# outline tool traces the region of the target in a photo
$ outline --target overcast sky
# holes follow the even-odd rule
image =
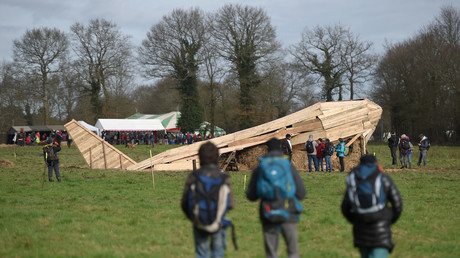
[[[285,47],[300,41],[302,31],[307,27],[311,28],[318,25],[331,25],[339,23],[350,28],[352,32],[359,35],[360,39],[373,42],[375,53],[383,54],[383,44],[387,41],[393,43],[407,39],[414,35],[424,26],[432,22],[434,18],[439,15],[441,7],[450,5],[460,10],[460,0],[383,0],[379,1],[365,0],[251,0],[231,1],[209,0],[166,0],[162,1],[154,0],[0,0],[0,61],[12,61],[12,41],[21,38],[27,29],[42,27],[57,28],[68,33],[71,25],[77,22],[87,25],[90,19],[103,18],[114,22],[124,34],[132,36],[132,43],[137,46],[145,38],[147,31],[165,15],[169,15],[173,9],[180,8],[187,9],[191,7],[198,7],[207,12],[214,12],[227,3],[240,3],[263,8],[271,18],[272,25],[276,28],[278,39]]]

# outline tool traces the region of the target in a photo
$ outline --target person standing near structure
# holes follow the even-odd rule
[[[48,172],[49,182],[53,182],[53,169],[54,171],[58,182],[61,182],[61,178],[59,168],[59,159],[57,153],[61,150],[61,146],[57,142],[53,142],[53,140],[48,138],[47,142],[48,144],[43,148],[43,152],[45,163],[46,163],[48,168]]]
[[[334,151],[334,147],[333,145],[327,137],[325,141],[324,158],[325,156],[326,170],[327,172],[331,172],[332,170],[331,156],[332,156]]]
[[[323,161],[325,153],[324,152],[325,148],[325,144],[323,142],[322,138],[319,138],[318,141],[318,146],[316,147],[317,157],[318,162],[320,171],[323,171],[324,165],[323,167],[324,163]]]
[[[399,157],[401,164],[401,169],[406,168],[407,168],[407,163],[409,163],[409,168],[411,168],[411,163],[408,162],[408,156],[410,149],[411,143],[410,145],[410,140],[408,136],[404,134],[402,134],[400,139],[398,147],[399,147],[399,153],[400,153]]]
[[[336,152],[339,159],[340,165],[341,166],[340,173],[343,173],[345,169],[344,159],[345,153],[345,143],[342,138],[339,138],[339,142],[335,147]]]
[[[418,161],[417,165],[420,166],[423,159],[423,165],[425,166],[427,162],[426,159],[426,154],[430,147],[430,142],[428,138],[423,134],[420,134],[419,137],[420,141],[418,144],[420,152],[419,160]]]
[[[297,223],[299,219],[302,208],[298,200],[304,199],[306,195],[306,190],[301,178],[296,168],[283,154],[281,149],[279,140],[273,138],[266,143],[268,147],[268,152],[260,160],[259,166],[253,170],[246,194],[247,198],[251,201],[255,201],[261,198],[259,212],[262,225],[266,257],[277,257],[277,253],[279,242],[279,233],[281,233],[286,243],[287,249],[288,257],[299,257],[297,229]]]
[[[291,141],[291,136],[290,134],[286,134],[286,138],[281,141],[281,147],[283,154],[288,155],[290,162],[292,159],[292,145],[290,139]]]
[[[396,153],[398,145],[398,139],[395,132],[392,132],[390,137],[388,140],[388,146],[390,149],[392,160],[392,165],[397,165],[397,158]]]
[[[362,257],[387,257],[389,252],[391,253],[394,247],[391,234],[391,225],[396,223],[402,212],[402,200],[399,191],[390,176],[383,174],[383,170],[373,155],[363,155],[360,159],[360,164],[351,171],[346,180],[347,187],[344,196],[341,207],[342,213],[347,220],[353,225],[353,230],[354,246],[359,248]],[[388,203],[392,204],[389,207]]]
[[[313,135],[309,135],[309,139],[306,142],[304,148],[307,152],[308,160],[308,164],[309,172],[312,172],[312,162],[314,165],[316,173],[318,170],[318,162],[316,154],[317,154],[316,149],[316,148],[318,145],[318,143],[314,140]]]

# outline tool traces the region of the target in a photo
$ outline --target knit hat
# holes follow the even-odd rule
[[[268,147],[268,151],[272,151],[276,150],[281,151],[280,141],[277,139],[275,138],[273,138],[269,140],[266,144]]]
[[[360,161],[361,164],[372,164],[377,162],[377,160],[375,156],[370,154],[366,154],[366,155],[361,156]]]

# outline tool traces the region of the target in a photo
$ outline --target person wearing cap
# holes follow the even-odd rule
[[[291,214],[291,216],[296,221],[289,221],[278,223],[274,223],[267,220],[263,215],[264,208],[261,200],[259,212],[260,218],[262,225],[266,257],[278,257],[277,253],[279,241],[279,232],[284,237],[287,248],[288,257],[299,257],[298,247],[297,224],[299,216],[296,214]],[[290,169],[296,189],[295,195],[298,200],[301,200],[305,198],[307,192],[302,180],[295,166],[291,163]],[[258,166],[257,168],[253,170],[246,194],[247,198],[251,201],[255,201],[259,198],[257,194],[258,180],[261,173]],[[268,151],[263,157],[282,157],[283,155],[280,144],[280,141],[275,138],[272,138],[266,143],[268,147]]]
[[[292,160],[292,145],[290,139],[291,141],[291,135],[287,133],[285,139],[281,140],[281,147],[283,154],[287,155],[289,156],[289,160]]]
[[[59,159],[57,153],[61,150],[61,146],[58,142],[54,142],[52,139],[48,139],[47,142],[48,144],[43,148],[43,152],[44,158],[48,168],[48,172],[49,182],[53,182],[53,169],[54,171],[58,182],[61,182],[61,178],[59,170]],[[55,156],[54,158],[51,158],[49,152],[46,148],[52,148],[53,152]]]
[[[418,161],[417,165],[420,166],[423,159],[423,162],[424,166],[425,166],[427,162],[426,159],[426,154],[430,147],[430,142],[428,138],[423,134],[420,134],[419,137],[420,141],[418,144],[420,152],[419,160]]]
[[[390,149],[392,160],[392,165],[397,165],[397,159],[396,152],[399,144],[398,139],[395,132],[393,131],[391,134],[390,138],[388,140],[388,146]]]
[[[342,214],[353,226],[353,230],[354,246],[360,249],[361,257],[386,257],[392,252],[394,245],[392,240],[391,227],[399,218],[402,212],[402,199],[398,190],[391,177],[383,173],[383,168],[379,165],[375,156],[367,154],[360,157],[360,164],[353,169],[353,173],[358,177],[363,178],[371,177],[375,173],[381,173],[384,193],[386,198],[384,207],[382,210],[370,213],[359,213],[354,209],[350,199],[348,184],[344,196],[341,207]],[[391,207],[387,204],[391,202]]]

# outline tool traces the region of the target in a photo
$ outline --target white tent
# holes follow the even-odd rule
[[[156,119],[99,119],[96,123],[95,127],[102,131],[158,131],[165,130],[160,120]]]
[[[79,122],[79,123],[88,129],[93,132],[97,135],[100,136],[100,132],[99,128],[96,127],[87,123],[84,121],[81,120],[77,122]]]
[[[168,113],[162,114],[145,114],[137,113],[127,118],[128,119],[159,119],[166,130],[180,130],[177,125],[178,118],[180,117],[180,112],[176,111],[173,111]]]

